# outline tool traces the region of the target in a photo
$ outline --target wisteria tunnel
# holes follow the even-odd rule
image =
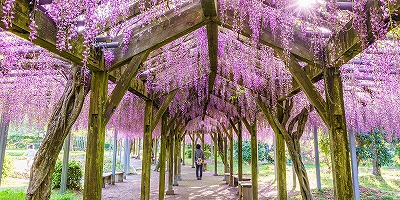
[[[398,29],[400,0],[0,0],[0,199],[46,200],[51,199],[242,199],[400,199],[400,27]]]

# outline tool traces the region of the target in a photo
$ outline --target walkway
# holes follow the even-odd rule
[[[229,199],[237,199],[237,188],[232,188],[225,184],[222,176],[213,176],[213,172],[208,171],[203,173],[203,180],[196,180],[194,168],[193,170],[190,166],[182,166],[182,181],[179,182],[179,186],[174,186],[175,195],[170,196],[166,195],[166,199],[176,200],[185,199],[208,199],[222,200]],[[103,190],[103,199],[133,200],[139,199],[140,195],[141,175],[140,176],[140,169],[138,175],[129,175],[123,183],[116,183],[116,185],[107,185]],[[152,171],[151,176],[151,194],[150,198],[155,200],[158,199],[158,188],[159,172]],[[140,160],[131,160],[131,166],[140,166]],[[167,183],[168,172],[166,174],[166,181]]]

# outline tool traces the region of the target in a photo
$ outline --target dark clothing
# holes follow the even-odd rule
[[[200,149],[196,149],[195,152],[195,162],[199,159],[197,158],[202,158],[203,162],[204,160],[204,152]]]
[[[203,164],[198,165],[197,162],[198,158],[201,158],[203,161],[204,163],[204,153],[201,149],[197,149],[196,148],[195,153],[196,175],[197,179],[201,179],[202,178]],[[200,171],[200,175],[199,173]]]
[[[197,165],[196,163],[196,177],[201,179],[202,177],[203,165],[201,164],[202,165]],[[200,170],[200,174],[199,176],[199,172]]]

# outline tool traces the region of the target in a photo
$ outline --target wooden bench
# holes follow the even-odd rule
[[[234,181],[234,187],[237,187],[238,185],[238,175],[233,175]],[[242,177],[242,181],[251,181],[251,178]]]
[[[111,184],[111,173],[103,173],[102,180],[102,184],[104,189],[105,187],[106,182],[107,184]]]
[[[248,181],[239,181],[238,185],[239,187],[239,200],[252,200],[252,182]]]
[[[115,182],[123,182],[124,176],[125,176],[124,172],[115,172]]]
[[[203,163],[203,172],[207,170],[207,163]]]
[[[225,178],[226,184],[229,184],[230,182],[230,173],[225,173],[224,176],[225,174]]]

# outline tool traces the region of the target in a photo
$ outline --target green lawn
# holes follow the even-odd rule
[[[0,192],[0,200],[24,200],[25,198],[26,191],[26,187],[20,187],[18,188],[12,188],[2,189]],[[82,199],[82,195],[81,195],[78,193],[76,193],[68,191],[63,195],[62,196],[59,192],[59,190],[52,190],[51,198],[49,199],[54,200],[78,200]]]
[[[386,167],[382,167],[382,177],[375,177],[372,173],[372,166],[359,166],[359,180],[362,199],[400,199],[400,169],[396,168]],[[323,191],[319,192],[317,190],[316,175],[315,164],[305,164],[311,188],[315,193],[322,193],[319,195],[319,199],[333,198],[333,181],[331,173],[328,171],[328,167],[323,163],[321,163],[321,183]],[[274,165],[271,164],[263,165],[259,162],[259,181],[272,184],[276,186],[274,169]],[[286,171],[287,181],[287,189],[291,191],[293,184],[293,173],[291,165],[287,165]],[[251,172],[251,165],[243,163],[243,174],[250,178]],[[217,166],[218,170],[218,174],[223,175],[224,173],[224,166],[219,156],[218,158]],[[207,169],[209,171],[214,171],[214,164],[211,164],[208,160]],[[191,165],[193,161],[189,158],[185,158],[185,165]],[[237,174],[237,163],[234,161],[234,173]],[[295,191],[299,191],[298,181],[297,186]],[[296,198],[301,199],[300,195],[292,198]]]

